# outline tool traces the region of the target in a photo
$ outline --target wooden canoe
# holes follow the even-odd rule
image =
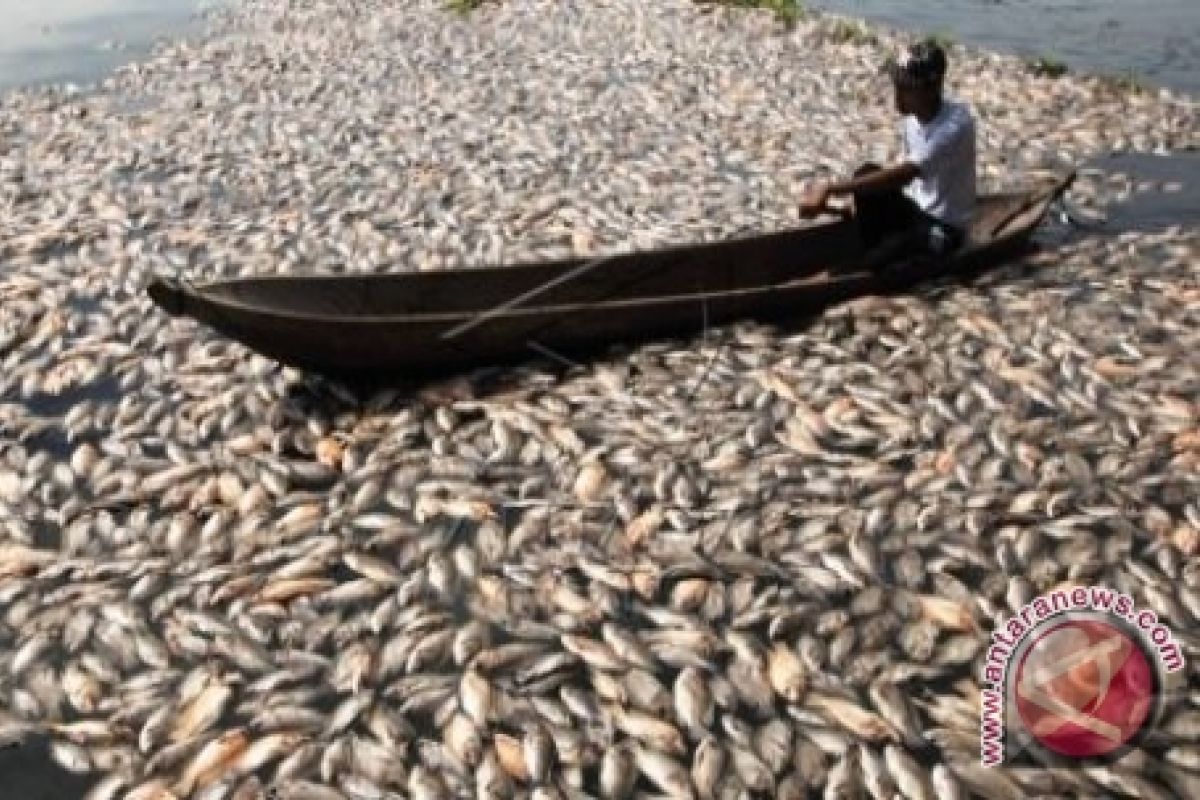
[[[742,318],[777,319],[802,315],[856,296],[902,290],[931,277],[954,271],[969,271],[996,264],[1020,250],[1073,177],[1067,175],[1019,192],[982,196],[966,245],[948,260],[874,273],[854,266],[862,257],[853,221],[842,221],[715,243],[618,254],[594,260],[580,259],[502,267],[362,276],[273,276],[210,282],[201,285],[158,279],[147,288],[152,300],[169,314],[189,316],[279,362],[322,374],[369,381],[452,371],[557,353],[565,355],[586,353],[609,343],[683,334]]]

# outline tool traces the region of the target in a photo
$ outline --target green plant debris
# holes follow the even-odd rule
[[[956,42],[952,35],[947,32],[935,32],[925,37],[924,41],[930,44],[936,45],[945,51],[949,51],[955,46]]]
[[[1065,62],[1049,56],[1040,56],[1026,60],[1026,63],[1029,69],[1033,74],[1041,77],[1058,78],[1067,74],[1069,70]]]
[[[800,0],[695,0],[700,3],[745,8],[755,8],[773,11],[777,19],[790,25],[795,23],[804,16],[804,7]]]
[[[489,0],[446,0],[447,7],[451,10],[461,14],[467,14],[483,6]]]
[[[838,18],[832,18],[826,24],[826,33],[830,41],[840,44],[847,43],[872,46],[878,43],[878,38],[867,26],[860,22]]]

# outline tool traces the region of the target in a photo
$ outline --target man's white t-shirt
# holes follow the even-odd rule
[[[976,143],[975,122],[966,104],[945,99],[937,116],[924,125],[913,115],[905,116],[901,123],[906,159],[920,169],[920,175],[905,188],[905,193],[926,213],[956,228],[966,229],[971,221],[976,201]]]

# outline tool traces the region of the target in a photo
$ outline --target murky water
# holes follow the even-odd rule
[[[0,778],[3,782],[0,797],[27,800],[75,800],[84,796],[88,788],[96,782],[95,777],[74,775],[62,769],[50,758],[48,737],[39,735],[29,738],[20,747],[0,746]]]
[[[221,0],[0,0],[0,17],[5,21],[0,27],[0,89],[48,83],[88,83],[98,80],[118,65],[139,59],[149,52],[157,38],[200,30],[202,12],[220,4]]]
[[[1134,193],[1127,202],[1115,204],[1109,208],[1105,228],[1119,233],[1128,231],[1153,232],[1175,225],[1194,227],[1200,223],[1200,153],[1180,153],[1165,157],[1148,154],[1130,153],[1106,159],[1098,159],[1092,165],[1113,173],[1121,173],[1131,176],[1140,183],[1171,185],[1171,191],[1146,190]]]
[[[1125,75],[1131,72],[1148,83],[1166,86],[1200,95],[1200,0],[811,0],[811,6],[879,21],[900,29],[948,34],[958,40],[1033,57],[1050,55],[1079,70]]]

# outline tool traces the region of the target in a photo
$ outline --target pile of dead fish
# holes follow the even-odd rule
[[[1126,236],[1077,232],[967,288],[943,283],[912,297],[856,301],[790,331],[741,324],[564,370],[527,366],[485,386],[473,377],[363,396],[285,369],[152,309],[139,290],[147,275],[430,268],[718,237],[791,225],[802,178],[885,153],[895,140],[875,66],[896,37],[842,42],[826,17],[782,29],[771,15],[669,2],[500,2],[459,18],[435,3],[262,2],[227,10],[202,42],[173,45],[84,96],[37,90],[4,98],[0,194],[8,219],[0,247],[0,741],[47,737],[57,765],[95,778],[91,799],[669,797],[984,798],[1200,797],[1200,698],[1188,686],[1200,661],[1200,235],[1182,226]],[[1170,625],[1190,662],[1151,736],[1107,766],[979,765],[979,662],[992,627],[1042,591],[1081,582],[1126,591]],[[1184,98],[1120,90],[1093,78],[1044,80],[1013,73],[1014,60],[954,48],[956,89],[978,106],[989,183],[1114,149],[1165,150],[1196,142],[1196,107]],[[1071,202],[1095,215],[1130,196],[1178,189],[1085,172]]]

